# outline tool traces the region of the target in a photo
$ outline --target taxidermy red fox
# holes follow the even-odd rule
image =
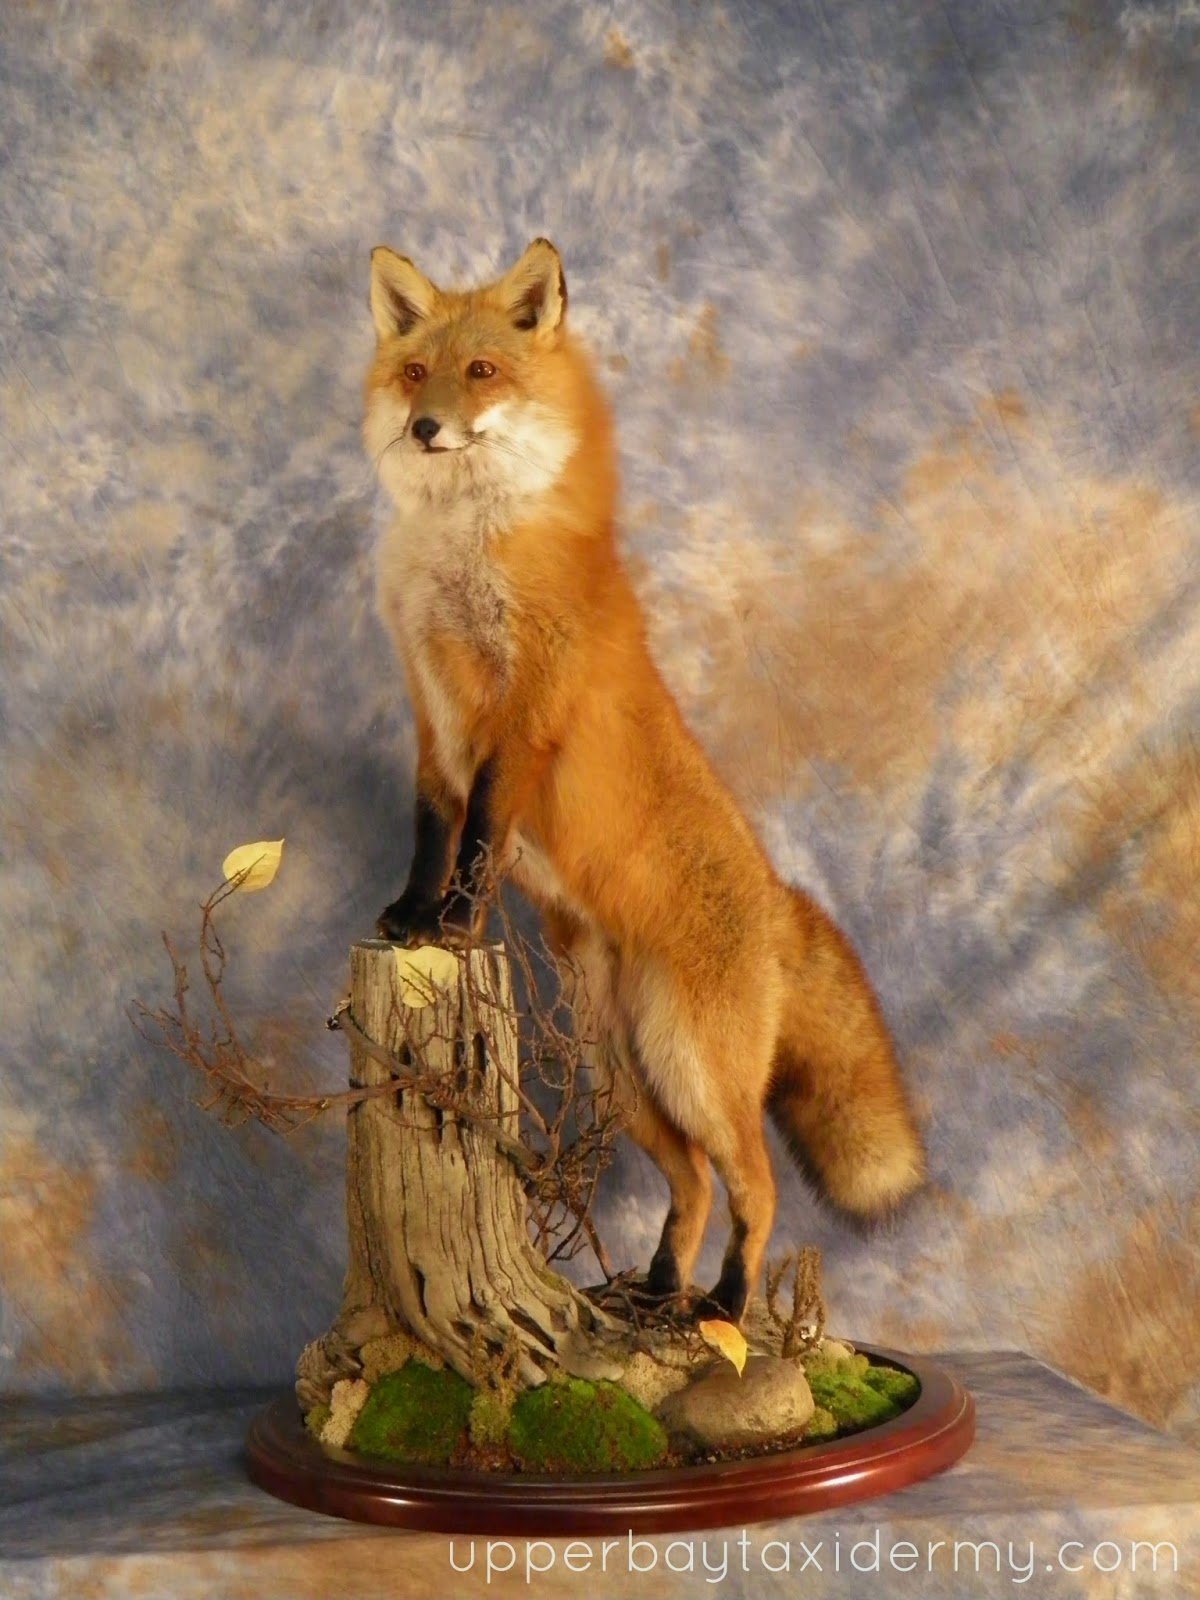
[[[540,906],[555,944],[575,959],[613,1071],[633,1077],[629,1131],[667,1176],[671,1203],[646,1286],[664,1296],[688,1286],[711,1206],[710,1161],[727,1189],[733,1229],[717,1285],[701,1303],[705,1312],[738,1320],[756,1286],[775,1211],[775,1187],[764,1132],[764,1109],[772,1111],[819,1190],[844,1211],[866,1218],[887,1211],[922,1182],[923,1153],[879,1006],[850,943],[810,897],[780,882],[757,838],[686,725],[648,650],[642,614],[615,544],[616,463],[610,414],[586,354],[566,327],[567,291],[558,252],[540,238],[500,280],[465,293],[440,290],[405,258],[381,246],[372,253],[370,300],[378,347],[366,381],[365,440],[396,513],[380,548],[379,603],[405,669],[419,743],[414,857],[406,889],[378,918],[381,936],[416,945],[471,926],[475,902],[463,888],[488,856]]]

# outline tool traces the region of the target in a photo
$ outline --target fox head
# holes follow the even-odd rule
[[[493,499],[524,499],[552,489],[581,442],[584,426],[580,412],[581,360],[563,328],[568,296],[561,262],[553,244],[539,237],[504,276],[475,290],[445,292],[405,258],[382,246],[371,252],[370,306],[378,343],[366,385],[365,440],[383,484],[398,503],[451,500],[478,491]]]

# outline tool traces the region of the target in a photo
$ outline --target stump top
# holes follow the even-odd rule
[[[398,950],[407,948],[396,941],[373,937],[355,940],[351,949],[373,951],[389,949]],[[494,954],[506,955],[506,946],[502,940],[474,942],[469,949],[487,951]],[[438,947],[448,949],[457,954],[468,954],[467,950],[448,944],[444,944],[439,941],[428,941]]]

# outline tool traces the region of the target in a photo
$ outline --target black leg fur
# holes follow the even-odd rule
[[[478,887],[478,875],[492,845],[491,801],[495,775],[494,761],[490,759],[482,764],[477,771],[471,788],[451,887],[442,908],[442,918],[444,926],[467,928],[471,924]]]
[[[717,1284],[698,1303],[695,1314],[698,1318],[717,1318],[737,1323],[744,1313],[749,1297],[749,1288],[744,1257],[745,1224],[736,1223]]]
[[[665,1222],[661,1239],[649,1266],[645,1282],[646,1291],[652,1296],[666,1298],[680,1293],[683,1287],[680,1271],[671,1238],[675,1216],[674,1211],[669,1211]]]
[[[377,931],[381,937],[399,942],[425,942],[436,939],[448,866],[453,829],[451,821],[427,798],[419,795],[416,804],[414,850],[407,886],[399,898],[386,907],[377,920]]]

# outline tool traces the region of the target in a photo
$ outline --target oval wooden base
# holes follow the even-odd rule
[[[613,1475],[568,1478],[414,1467],[368,1459],[321,1446],[305,1431],[294,1396],[289,1392],[259,1414],[247,1435],[247,1460],[251,1479],[268,1492],[302,1507],[355,1520],[456,1534],[539,1536],[673,1532],[745,1524],[823,1510],[894,1491],[939,1472],[963,1456],[974,1436],[975,1410],[971,1395],[935,1362],[880,1349],[866,1349],[869,1358],[911,1371],[922,1383],[918,1401],[900,1416],[848,1438],[731,1462]]]

